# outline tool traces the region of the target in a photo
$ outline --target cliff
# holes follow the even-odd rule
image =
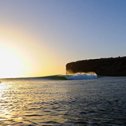
[[[85,60],[73,62],[66,64],[66,72],[69,73],[87,72],[94,72],[98,75],[103,76],[126,76],[126,57],[118,57],[114,58],[109,58],[93,59]]]

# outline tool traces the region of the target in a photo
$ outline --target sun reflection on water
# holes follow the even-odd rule
[[[3,90],[7,89],[8,87],[5,83],[1,82],[0,85],[0,91]]]
[[[21,81],[17,80],[11,81],[4,81],[2,80],[0,84],[0,124],[5,125],[15,124],[18,125],[28,125],[32,124],[39,125],[39,123],[42,123],[44,125],[47,121],[47,123],[50,122],[51,119],[53,124],[53,122],[61,123],[65,122],[63,115],[66,111],[59,108],[63,104],[58,104],[58,100],[59,102],[61,98],[65,100],[68,98],[66,94],[67,92],[67,88],[64,86],[63,85],[61,89],[61,85],[57,85],[55,81],[50,83],[47,81]],[[55,113],[59,112],[58,113],[58,114]]]
[[[8,107],[6,106],[8,102],[7,101],[6,96],[5,98],[6,93],[5,95],[6,90],[8,90],[9,86],[5,83],[1,82],[0,85],[0,119],[6,118],[4,119],[10,119],[11,118],[11,114],[9,110],[8,111]]]
[[[0,120],[4,121],[2,120],[9,121],[20,122],[24,119],[21,117],[20,116],[21,111],[15,112],[17,111],[12,111],[14,110],[13,107],[14,104],[12,98],[6,93],[9,93],[9,90],[10,92],[13,87],[14,89],[14,84],[13,86],[9,84],[1,82],[0,85]]]

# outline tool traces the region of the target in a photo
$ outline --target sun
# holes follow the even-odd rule
[[[49,46],[51,45],[46,44],[46,40],[42,39],[30,32],[30,34],[27,30],[27,29],[22,28],[19,26],[13,26],[3,25],[5,26],[0,25],[0,78],[4,78],[21,77],[32,77],[49,75],[61,73],[63,73],[62,70],[63,70],[62,65],[62,60],[60,61],[60,56],[56,54],[54,50]],[[58,58],[58,63],[57,61]]]
[[[16,50],[12,46],[8,44],[9,45],[6,45],[7,41],[0,41],[0,78],[9,77],[16,77],[22,74],[24,68],[24,64],[23,60]]]
[[[24,30],[19,27],[13,26],[14,27],[6,25],[2,26],[0,24],[0,78],[4,78],[21,77],[27,77],[36,75],[37,72],[38,74],[38,68],[36,64],[37,59],[36,57],[41,53],[38,53],[38,46],[36,46],[36,43],[37,39],[36,39],[30,35]]]

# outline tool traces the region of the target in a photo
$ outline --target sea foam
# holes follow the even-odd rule
[[[97,74],[95,73],[76,73],[78,74],[66,75],[66,79],[69,80],[80,80],[93,79],[97,79]]]

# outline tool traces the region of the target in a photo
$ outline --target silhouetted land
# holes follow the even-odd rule
[[[73,62],[66,64],[66,69],[67,73],[71,73],[86,72],[94,72],[98,75],[105,76],[126,76],[126,56],[124,57],[109,58],[93,59],[85,60]]]

